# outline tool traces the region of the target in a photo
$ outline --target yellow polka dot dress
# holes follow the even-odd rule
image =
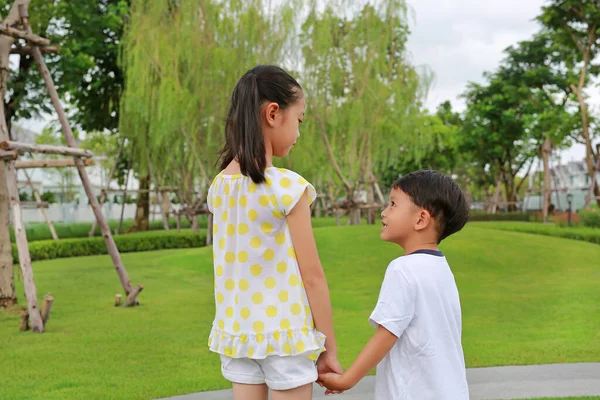
[[[305,355],[315,361],[324,348],[325,336],[316,330],[294,252],[286,217],[306,191],[311,203],[316,197],[315,188],[299,175],[288,170],[271,167],[265,170],[266,182],[257,185],[247,176],[219,174],[212,183],[208,195],[208,208],[214,215],[213,235],[216,313],[208,343],[211,351],[234,358],[262,359],[270,356]]]

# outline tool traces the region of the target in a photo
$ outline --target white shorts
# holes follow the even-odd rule
[[[270,356],[264,359],[232,358],[221,355],[221,368],[223,376],[228,380],[234,383],[247,384],[266,384],[271,390],[288,390],[300,387],[316,381],[318,376],[315,362],[311,360],[304,355],[292,356]]]

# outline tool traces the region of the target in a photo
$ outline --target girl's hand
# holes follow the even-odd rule
[[[337,394],[342,393],[346,390],[350,389],[351,385],[345,379],[344,375],[340,375],[336,373],[328,372],[329,373],[319,374],[319,382],[328,389],[325,394]]]
[[[342,374],[344,372],[342,367],[337,358],[337,356],[332,353],[325,351],[319,358],[317,362],[317,368],[318,374],[322,374],[326,373],[331,372],[338,374]]]

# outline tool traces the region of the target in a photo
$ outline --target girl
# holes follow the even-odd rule
[[[214,261],[216,313],[209,339],[209,350],[221,354],[222,375],[233,383],[234,400],[267,400],[270,388],[273,400],[311,400],[312,384],[322,372],[341,372],[332,322],[329,292],[325,276],[319,260],[311,226],[310,204],[317,197],[314,187],[293,171],[272,167],[272,156],[285,157],[296,142],[305,109],[305,99],[299,83],[282,69],[275,66],[257,66],[246,73],[234,88],[225,128],[226,142],[221,152],[221,170],[209,188],[208,207],[214,215]]]

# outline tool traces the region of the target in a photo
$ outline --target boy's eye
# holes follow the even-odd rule
[[[300,119],[298,120],[299,124],[302,124],[303,121]]]
[[[390,206],[395,206],[395,202],[391,201],[390,204]]]

